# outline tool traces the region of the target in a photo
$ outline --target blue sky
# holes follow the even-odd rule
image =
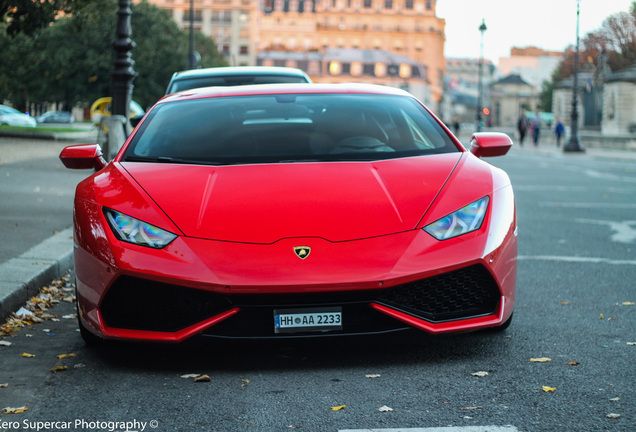
[[[484,57],[491,60],[496,64],[499,57],[508,57],[512,46],[536,46],[547,50],[562,51],[570,44],[574,45],[576,37],[576,0],[533,0],[529,1],[509,0],[437,0],[437,16],[446,19],[446,33],[445,56],[450,57],[479,57],[480,47],[480,34],[478,28],[484,18],[488,29],[484,34]],[[606,17],[616,12],[629,10],[632,0],[580,0],[580,36],[599,28]]]

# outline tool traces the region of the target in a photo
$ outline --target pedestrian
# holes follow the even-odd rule
[[[532,134],[533,142],[535,147],[538,146],[541,127],[541,119],[538,111],[537,111],[534,118],[533,118],[531,123],[532,129]]]
[[[565,133],[565,129],[564,125],[560,119],[557,119],[557,121],[554,132],[556,137],[556,143],[557,147],[560,147],[561,141]]]
[[[519,117],[517,123],[517,128],[519,136],[519,141],[521,146],[523,146],[524,139],[526,135],[529,125],[528,118],[527,120],[525,108],[524,110],[523,108],[521,114]]]
[[[453,123],[453,127],[455,135],[458,136],[459,134],[460,128],[460,124],[458,120],[456,119],[454,119]]]

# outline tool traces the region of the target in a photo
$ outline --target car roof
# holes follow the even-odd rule
[[[293,83],[295,84],[267,84],[219,87],[208,87],[186,90],[168,95],[161,99],[159,103],[164,103],[179,100],[223,97],[257,95],[286,94],[364,94],[387,95],[397,95],[413,97],[410,93],[400,89],[381,85],[352,83],[340,84]]]
[[[255,66],[251,67],[245,66],[240,66],[236,67],[220,67],[200,69],[195,69],[176,72],[172,75],[172,80],[179,78],[191,78],[207,76],[241,75],[266,75],[271,74],[295,76],[306,76],[305,72],[300,69],[285,67],[277,67]]]

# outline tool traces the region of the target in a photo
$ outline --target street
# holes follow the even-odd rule
[[[73,304],[63,300],[49,311],[59,318],[23,328],[5,339],[11,346],[0,346],[0,407],[28,407],[22,414],[0,414],[0,431],[156,430],[161,431],[312,431],[320,432],[418,429],[429,432],[544,432],[583,431],[634,432],[636,422],[636,157],[596,157],[600,153],[573,154],[514,148],[506,157],[486,159],[509,173],[516,193],[519,231],[519,268],[516,307],[512,325],[503,333],[482,332],[436,337],[415,331],[384,336],[287,341],[247,342],[194,341],[181,345],[106,344],[92,349],[84,345],[77,330]],[[49,156],[30,163],[14,161],[0,165],[2,176],[18,176],[29,168],[60,180],[64,189],[50,189],[42,178],[23,176],[18,193],[0,188],[1,220],[44,215],[42,239],[70,225],[73,186],[88,172],[63,170],[55,157]],[[38,206],[16,209],[21,194],[30,197],[39,184],[43,202],[63,201],[65,208],[49,212]],[[56,366],[68,366],[64,371],[50,372]],[[11,225],[3,225],[3,242]],[[208,375],[210,380],[194,381],[200,375]],[[62,360],[55,356],[73,353]]]

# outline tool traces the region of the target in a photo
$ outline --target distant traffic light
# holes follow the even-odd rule
[[[490,114],[490,110],[488,108],[484,107],[483,109],[483,113],[484,115],[488,115]]]

